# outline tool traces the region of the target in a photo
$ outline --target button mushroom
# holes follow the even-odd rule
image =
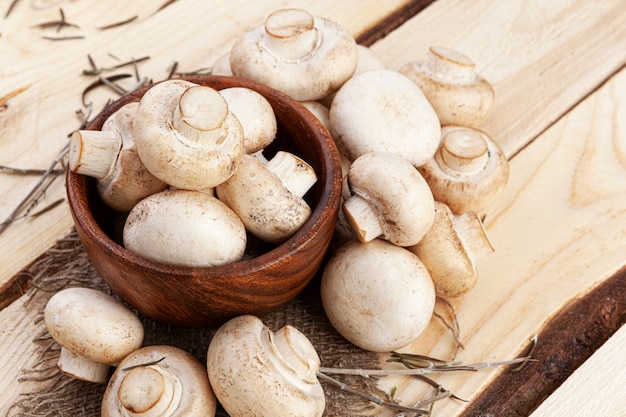
[[[209,382],[205,367],[186,351],[170,346],[156,345],[142,348],[127,356],[119,365],[110,380],[103,397],[101,411],[103,417],[172,417],[176,416],[195,417],[212,417],[216,414],[217,401]]]
[[[167,80],[153,86],[143,95],[133,121],[133,132],[139,156],[149,171],[168,184],[178,188],[200,190],[213,187],[229,178],[237,168],[244,150],[244,141],[243,130],[238,120],[229,110],[225,99],[215,90],[206,86],[202,86],[183,80]]]
[[[414,166],[398,155],[386,152],[373,152],[359,157],[351,165],[348,171],[347,182],[351,195],[343,204],[343,210],[357,237],[363,242],[368,242],[379,236],[399,246],[408,246],[416,244],[430,228],[434,220],[434,198],[427,183]]]
[[[509,177],[509,165],[505,155],[495,141],[484,132],[473,128],[458,126],[447,126],[442,129],[442,136],[441,145],[434,158],[419,168],[421,174],[429,185],[436,200],[446,203],[455,214],[471,211],[479,213],[491,204],[505,187]]]
[[[427,269],[417,256],[406,249],[380,239],[376,239],[365,244],[354,240],[343,245],[331,258],[324,269],[321,282],[321,300],[328,319],[336,330],[351,343],[366,350],[378,352],[385,352],[400,349],[410,344],[420,336],[427,326],[433,313],[436,299],[434,285]]]
[[[358,54],[355,41],[351,34],[339,25],[327,19],[313,16],[307,11],[299,9],[283,9],[272,12],[266,19],[264,24],[245,33],[233,46],[230,52],[230,64],[233,75],[262,83],[287,94],[299,101],[316,100],[325,96],[339,88],[353,73],[357,64]]]
[[[207,193],[189,190],[165,190],[146,198],[136,205],[129,214],[123,229],[123,242],[126,248],[144,258],[170,265],[197,267],[208,267],[228,264],[238,261],[243,256],[247,241],[245,227],[237,215],[221,201]]]
[[[493,252],[493,248],[490,243],[482,223],[476,213],[470,212],[455,216],[447,205],[436,201],[435,210],[435,221],[432,227],[420,242],[413,246],[406,248],[418,256],[430,272],[437,294],[445,298],[452,297],[457,297],[468,292],[475,286],[478,276],[475,261],[484,255]]]
[[[131,122],[138,104],[135,102],[124,105],[107,119],[100,130],[78,130],[71,135],[69,146],[69,168],[77,173],[97,178],[97,191],[101,198],[107,205],[120,212],[127,212],[144,197],[164,189],[168,186],[149,172],[145,167],[138,155],[131,130]]]
[[[316,376],[321,363],[316,351],[306,336],[292,326],[288,325],[274,332],[267,328],[260,319],[254,316],[245,315],[231,319],[218,329],[209,345],[207,353],[207,369],[209,378],[217,399],[231,417],[291,416],[306,417],[322,416],[325,406],[324,392]]]
[[[275,138],[277,131],[277,121],[271,104],[259,93],[248,88],[238,87],[233,87],[220,90],[219,92],[226,101],[229,109],[237,118],[242,125],[244,137],[244,153],[250,153],[260,151],[269,145]]]
[[[474,127],[479,125],[491,114],[495,98],[494,90],[487,80],[475,72],[475,64],[469,57],[457,51],[441,47],[430,47],[425,60],[406,63],[398,70],[416,83],[422,90],[436,111],[443,125],[455,124]]]
[[[405,158],[417,168],[433,157],[440,143],[440,122],[434,110],[418,86],[405,76],[395,71],[382,69],[368,71],[357,75],[348,80],[337,92],[330,108],[330,120],[331,134],[336,141],[339,151],[351,161],[366,153],[378,151],[395,153]]]
[[[282,242],[292,236],[306,221],[310,216],[312,210],[302,197],[311,185],[311,179],[316,177],[312,168],[302,160],[296,163],[293,169],[282,170],[280,164],[273,164],[271,159],[266,165],[257,157],[245,154],[239,168],[231,178],[216,187],[216,195],[240,217],[247,230],[259,238],[270,243]]]
[[[140,347],[143,341],[144,331],[142,324],[132,311],[107,294],[89,288],[66,288],[53,295],[47,303],[44,312],[44,320],[49,333],[62,347],[57,367],[65,374],[83,380],[98,383],[106,383],[110,366],[114,366],[129,354]]]

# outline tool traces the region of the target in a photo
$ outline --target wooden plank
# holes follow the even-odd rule
[[[582,417],[592,415],[622,417],[626,416],[626,397],[623,390],[626,385],[626,365],[620,359],[626,350],[626,327],[622,327],[619,331],[590,358],[552,395],[535,411],[529,416],[534,417],[546,417],[560,415],[565,415],[573,417]]]
[[[496,93],[495,112],[481,127],[492,135],[500,143],[508,157],[515,154],[599,85],[626,64],[626,56],[622,51],[626,50],[626,3],[619,0],[611,0],[599,3],[576,1],[543,2],[538,0],[519,2],[466,1],[455,0],[437,2],[380,41],[373,44],[372,49],[380,55],[389,68],[396,69],[410,61],[422,59],[430,45],[445,46],[463,52],[474,60],[477,71],[493,84]]]
[[[623,220],[626,213],[626,125],[614,122],[626,119],[626,71],[622,71],[552,126],[511,161],[511,182],[498,203],[499,211],[488,214],[488,232],[496,252],[478,260],[479,281],[474,290],[462,298],[453,301],[460,325],[464,347],[456,359],[466,363],[500,360],[516,356],[553,316],[572,300],[585,294],[611,277],[624,266],[626,249],[626,224]],[[471,399],[497,376],[497,369],[478,372],[440,375],[439,382],[462,398]],[[443,326],[431,325],[425,334],[407,350],[436,357],[450,358],[453,345]],[[403,378],[384,381],[389,391],[395,385],[405,398],[413,400],[424,395],[422,384]],[[464,410],[465,403],[450,401],[437,406],[437,416],[457,416]],[[574,340],[579,334],[566,333]]]
[[[337,21],[357,36],[377,24],[388,15],[406,8],[408,0],[395,0],[382,3],[372,0],[362,2],[355,8],[350,2],[322,1],[278,1],[258,3],[253,7],[243,0],[224,2],[194,2],[190,0],[178,0],[156,14],[162,3],[146,1],[124,2],[101,2],[92,1],[19,2],[3,23],[1,42],[3,55],[0,71],[0,98],[14,96],[8,100],[6,109],[0,113],[0,164],[16,167],[46,169],[66,144],[68,134],[80,125],[74,112],[82,108],[81,93],[95,78],[81,75],[83,70],[90,68],[87,55],[91,55],[98,66],[109,67],[134,58],[149,56],[150,60],[138,64],[141,75],[157,80],[165,78],[174,61],[179,62],[179,71],[191,71],[211,66],[216,58],[228,50],[235,38],[243,31],[261,23],[269,12],[282,7],[300,7]],[[0,290],[5,286],[19,271],[70,231],[73,224],[66,205],[62,204],[40,216],[16,221],[0,235]],[[38,176],[3,175],[0,181],[0,222],[7,218],[17,205],[39,181]],[[62,176],[51,185],[35,211],[65,197]],[[55,28],[45,30],[34,28],[35,24],[60,19],[59,7],[63,7],[66,20],[80,28],[67,27],[57,33]],[[113,96],[108,92],[88,95],[96,112]],[[136,15],[138,20],[113,29],[101,30],[101,26],[124,20]],[[56,41],[41,39],[45,36],[84,36],[84,39]],[[119,82],[128,89],[134,84],[133,79]],[[130,66],[120,71],[132,74],[134,69]]]

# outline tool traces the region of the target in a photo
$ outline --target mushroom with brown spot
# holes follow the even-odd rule
[[[405,64],[398,70],[416,83],[422,90],[436,111],[443,125],[455,124],[476,127],[486,120],[493,110],[495,98],[494,90],[490,83],[475,71],[475,64],[469,57],[462,53],[452,49],[441,47],[430,47],[425,59],[420,61],[413,61]]]
[[[233,210],[238,215],[248,231],[259,238],[270,243],[277,243],[286,240],[299,230],[311,215],[311,209],[303,197],[317,179],[316,175],[312,167],[303,160],[292,154],[284,152],[280,152],[265,164],[261,158],[246,154],[243,158],[239,168],[231,178],[216,187],[216,196]]]
[[[427,269],[417,256],[408,250],[381,239],[376,239],[367,243],[352,240],[337,250],[324,268],[321,283],[321,298],[324,310],[333,327],[346,339],[362,349],[378,352],[388,352],[405,347],[418,339],[426,328],[433,314],[436,296],[433,282]]]
[[[364,154],[372,152],[392,152],[403,157],[417,168],[433,157],[440,143],[441,128],[439,120],[433,108],[417,85],[404,75],[392,70],[382,69],[368,71],[357,75],[348,80],[337,92],[330,108],[330,130],[340,152],[347,158],[352,161]]]
[[[386,152],[373,152],[359,157],[350,166],[347,177],[347,184],[352,196],[343,202],[343,211],[359,240],[366,243],[379,236],[399,246],[408,246],[416,244],[430,228],[434,220],[434,200],[428,184],[416,169],[406,160],[395,154]]]
[[[261,83],[284,93],[299,101],[316,100],[325,96],[338,89],[353,73],[357,64],[358,54],[354,37],[345,29],[336,23],[324,18],[314,16],[302,9],[279,9],[267,16],[265,23],[245,33],[233,46],[230,52],[230,66],[234,75]]]
[[[120,212],[127,212],[144,197],[167,188],[167,184],[150,173],[139,158],[130,125],[139,102],[132,102],[122,107],[110,116],[104,123],[101,130],[78,130],[72,134],[69,144],[69,168],[74,172],[96,178],[98,194],[107,205]]]
[[[435,210],[435,222],[423,239],[415,245],[407,248],[418,256],[430,272],[437,294],[444,298],[460,296],[470,291],[476,284],[478,277],[476,265],[476,260],[494,250],[490,243],[482,223],[476,213],[470,212],[455,216],[447,205],[436,201]]]
[[[233,318],[219,328],[210,342],[207,353],[207,372],[217,399],[231,417],[258,417],[265,416],[304,417],[321,417],[325,408],[325,395],[316,375],[320,365],[320,359],[315,349],[307,337],[291,325],[287,325],[273,333],[257,316],[244,315]]]
[[[440,147],[434,157],[418,169],[431,188],[435,200],[446,203],[455,214],[459,214],[470,211],[479,213],[492,204],[507,184],[509,176],[509,167],[508,160],[499,146],[489,135],[478,129],[460,126],[447,126],[442,129],[442,138]]]
[[[243,130],[238,120],[229,110],[226,100],[215,90],[207,86],[202,86],[183,80],[166,80],[150,88],[141,99],[133,120],[133,132],[139,156],[151,173],[170,185],[182,189],[200,190],[213,187],[229,178],[237,168],[244,150],[244,141]]]
[[[229,264],[240,260],[245,251],[247,240],[245,228],[238,216],[227,206],[215,197],[203,192],[178,189],[180,190],[165,190],[147,197],[135,206],[128,215],[123,231],[123,242],[125,247],[136,254],[150,260],[170,265],[193,267],[208,267]]]
[[[93,289],[76,287],[63,289],[52,296],[47,303],[44,312],[44,321],[49,333],[62,346],[57,368],[65,374],[83,380],[96,383],[106,383],[110,366],[115,366],[126,356],[140,347],[143,341],[144,331],[142,323],[132,311],[109,295]]]
[[[216,414],[217,401],[209,382],[205,367],[190,354],[176,347],[161,345],[155,345],[142,348],[130,354],[120,363],[109,382],[102,400],[101,412],[103,417],[172,417],[176,416],[195,417],[212,417]]]

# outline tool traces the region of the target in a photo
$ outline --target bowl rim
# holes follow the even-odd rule
[[[325,177],[322,189],[329,191],[320,193],[320,198],[304,225],[291,237],[272,249],[257,256],[221,266],[205,267],[190,267],[165,264],[144,258],[125,248],[102,230],[88,206],[86,195],[82,190],[86,190],[88,181],[96,181],[91,178],[75,173],[68,169],[66,175],[66,189],[69,205],[76,224],[80,225],[86,236],[104,252],[119,262],[152,271],[157,274],[166,274],[179,277],[194,276],[209,276],[213,279],[226,280],[233,276],[241,276],[242,270],[251,273],[264,270],[270,265],[280,262],[311,242],[324,224],[330,220],[336,221],[341,197],[341,167],[338,150],[331,135],[319,120],[302,104],[285,94],[259,83],[238,77],[206,75],[175,78],[203,85],[226,85],[217,89],[239,86],[248,86],[265,96],[271,95],[281,102],[288,103],[299,116],[303,126],[312,131],[320,138],[319,145],[325,157],[321,162]],[[162,80],[136,90],[107,105],[87,126],[86,130],[99,130],[105,119],[126,103],[137,100],[151,87],[166,80]],[[85,195],[84,201],[79,201],[79,194]]]

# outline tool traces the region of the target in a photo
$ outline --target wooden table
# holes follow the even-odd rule
[[[493,136],[510,159],[511,179],[504,193],[486,213],[485,223],[496,253],[479,260],[480,283],[469,295],[453,301],[464,347],[457,359],[467,363],[511,358],[523,352],[533,335],[539,335],[535,355],[541,362],[516,373],[495,369],[472,373],[442,375],[441,383],[470,403],[448,402],[437,407],[437,416],[482,415],[526,415],[612,335],[609,341],[532,415],[548,416],[569,405],[567,415],[587,415],[585,410],[604,410],[598,415],[623,416],[626,405],[623,391],[626,368],[621,357],[626,349],[625,330],[619,330],[626,317],[626,10],[623,0],[554,2],[514,0],[504,2],[439,0],[433,3],[417,1],[272,1],[250,4],[242,0],[216,3],[181,0],[164,4],[158,1],[111,2],[55,0],[20,0],[0,22],[0,165],[46,170],[67,142],[67,134],[79,126],[76,110],[86,111],[80,95],[95,78],[81,73],[90,67],[89,54],[98,67],[110,67],[125,61],[150,57],[136,65],[142,76],[163,80],[175,61],[182,72],[210,67],[242,31],[260,23],[269,12],[289,5],[335,20],[349,29],[361,43],[370,46],[390,70],[422,57],[431,44],[457,49],[475,60],[479,72],[492,83],[497,95],[494,114],[480,127]],[[65,199],[61,176],[52,183],[28,216],[15,220],[0,235],[0,358],[5,365],[0,372],[0,415],[19,393],[20,366],[37,350],[31,337],[43,324],[31,322],[37,312],[24,301],[29,278],[19,273],[73,229]],[[38,181],[40,176],[0,173],[0,219],[7,218]],[[453,345],[445,328],[434,322],[408,350],[438,357],[449,357]],[[384,390],[396,386],[400,400],[414,401],[422,392],[409,378],[385,378],[379,384]],[[112,93],[101,88],[87,94],[95,112],[101,107]],[[67,21],[80,27],[42,28],[33,25],[59,19],[61,7]],[[107,25],[136,17],[132,22],[106,29]],[[573,398],[584,398],[585,407],[575,405]],[[3,14],[13,2],[0,2]],[[133,77],[119,82],[130,89]],[[43,37],[74,37],[55,41]]]

